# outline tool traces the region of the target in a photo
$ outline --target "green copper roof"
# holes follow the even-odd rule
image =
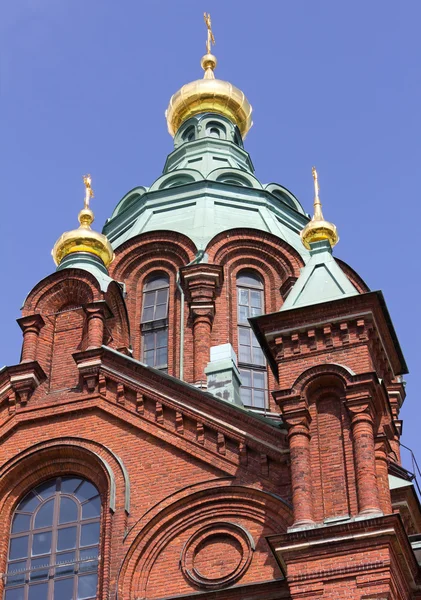
[[[358,294],[357,290],[349,280],[333,257],[330,244],[327,240],[311,244],[310,259],[306,265],[301,271],[300,276],[296,282],[281,309],[286,310],[320,303]]]
[[[191,118],[181,126],[174,139],[175,149],[168,157],[162,174],[149,188],[137,187],[124,196],[103,229],[114,249],[133,237],[142,233],[160,230],[168,230],[181,233],[189,237],[199,249],[205,249],[209,241],[217,234],[232,228],[251,228],[271,233],[286,241],[300,253],[306,263],[310,255],[300,242],[299,233],[309,219],[299,202],[285,187],[273,183],[264,185],[255,177],[252,161],[244,149],[238,128],[225,118],[214,114],[204,114]]]
[[[78,252],[67,255],[56,269],[58,271],[74,268],[85,270],[94,276],[98,281],[101,291],[106,292],[109,285],[113,280],[108,274],[108,272],[101,259],[90,253],[86,252]]]

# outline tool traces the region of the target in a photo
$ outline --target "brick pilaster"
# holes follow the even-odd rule
[[[379,495],[377,483],[373,423],[373,416],[371,404],[371,398],[368,396],[347,398],[346,402],[351,419],[355,468],[359,514],[363,515],[377,513],[381,513]]]
[[[223,279],[223,271],[221,266],[208,264],[195,264],[183,267],[180,271],[181,275],[181,282],[188,300],[193,329],[194,383],[199,384],[207,380],[204,371],[209,359],[210,354],[212,326],[215,313],[215,299]]]
[[[21,362],[30,362],[36,360],[37,354],[38,341],[41,328],[46,324],[39,313],[20,318],[17,321],[23,333],[23,341],[21,358]]]

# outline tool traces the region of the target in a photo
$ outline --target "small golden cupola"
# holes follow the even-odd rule
[[[211,26],[211,19],[209,14],[203,13],[208,32],[206,47],[206,53],[201,60],[201,65],[204,70],[204,78],[186,84],[171,97],[166,113],[167,124],[169,133],[174,137],[181,124],[194,115],[205,113],[216,113],[224,116],[237,125],[244,140],[252,125],[252,108],[243,92],[228,82],[216,79],[214,73],[217,63],[217,59],[211,52],[211,46],[215,41]]]
[[[303,245],[310,250],[310,244],[324,240],[328,240],[332,248],[338,243],[339,238],[335,224],[325,221],[322,212],[322,207],[319,195],[319,191],[318,175],[315,167],[312,167],[312,171],[314,183],[314,189],[315,193],[314,200],[314,213],[311,220],[303,229],[300,235]]]
[[[114,258],[114,253],[110,243],[106,236],[91,229],[91,225],[94,220],[94,214],[90,207],[90,201],[94,196],[92,185],[92,180],[90,175],[85,175],[83,179],[85,187],[85,192],[84,207],[79,213],[78,218],[80,225],[77,229],[63,233],[53,247],[52,254],[55,263],[58,267],[63,260],[69,254],[81,252],[93,254],[102,260],[106,268],[108,267]]]

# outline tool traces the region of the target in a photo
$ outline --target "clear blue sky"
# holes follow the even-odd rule
[[[383,289],[411,374],[408,379],[403,442],[415,449],[421,462],[421,438],[419,434],[420,336],[420,282],[419,246],[421,182],[421,116],[420,41],[421,3],[417,0],[398,3],[391,0],[266,0],[260,1],[206,0],[3,0],[0,17],[0,163],[2,287],[0,298],[1,332],[0,365],[18,362],[22,336],[15,320],[24,297],[37,282],[55,269],[49,252],[60,233],[74,227],[83,196],[82,173],[91,172],[96,196],[93,204],[99,229],[121,197],[135,185],[149,185],[159,176],[172,144],[163,115],[170,96],[184,83],[201,76],[200,61],[205,42],[204,10],[211,12],[216,40],[217,75],[243,88],[254,108],[254,125],[246,141],[261,182],[277,181],[290,189],[310,212],[312,199],[311,165],[318,166],[325,217],[336,223],[341,239],[334,252],[357,270],[373,290]]]

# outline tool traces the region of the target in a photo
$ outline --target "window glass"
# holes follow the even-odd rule
[[[5,600],[60,600],[96,599],[101,503],[97,488],[89,482],[77,477],[61,477],[45,482],[38,486],[21,501],[12,519],[7,568],[5,579]]]
[[[141,320],[142,328],[142,361],[146,364],[155,368],[163,370],[167,370],[168,356],[168,310],[169,288],[169,279],[167,275],[162,273],[157,273],[148,277],[143,287],[142,316]]]
[[[252,271],[241,271],[237,277],[237,305],[238,327],[238,357],[242,383],[240,390],[240,395],[244,405],[259,408],[265,408],[266,404],[266,360],[248,320],[250,318],[264,313],[264,292],[262,279],[258,274]]]

